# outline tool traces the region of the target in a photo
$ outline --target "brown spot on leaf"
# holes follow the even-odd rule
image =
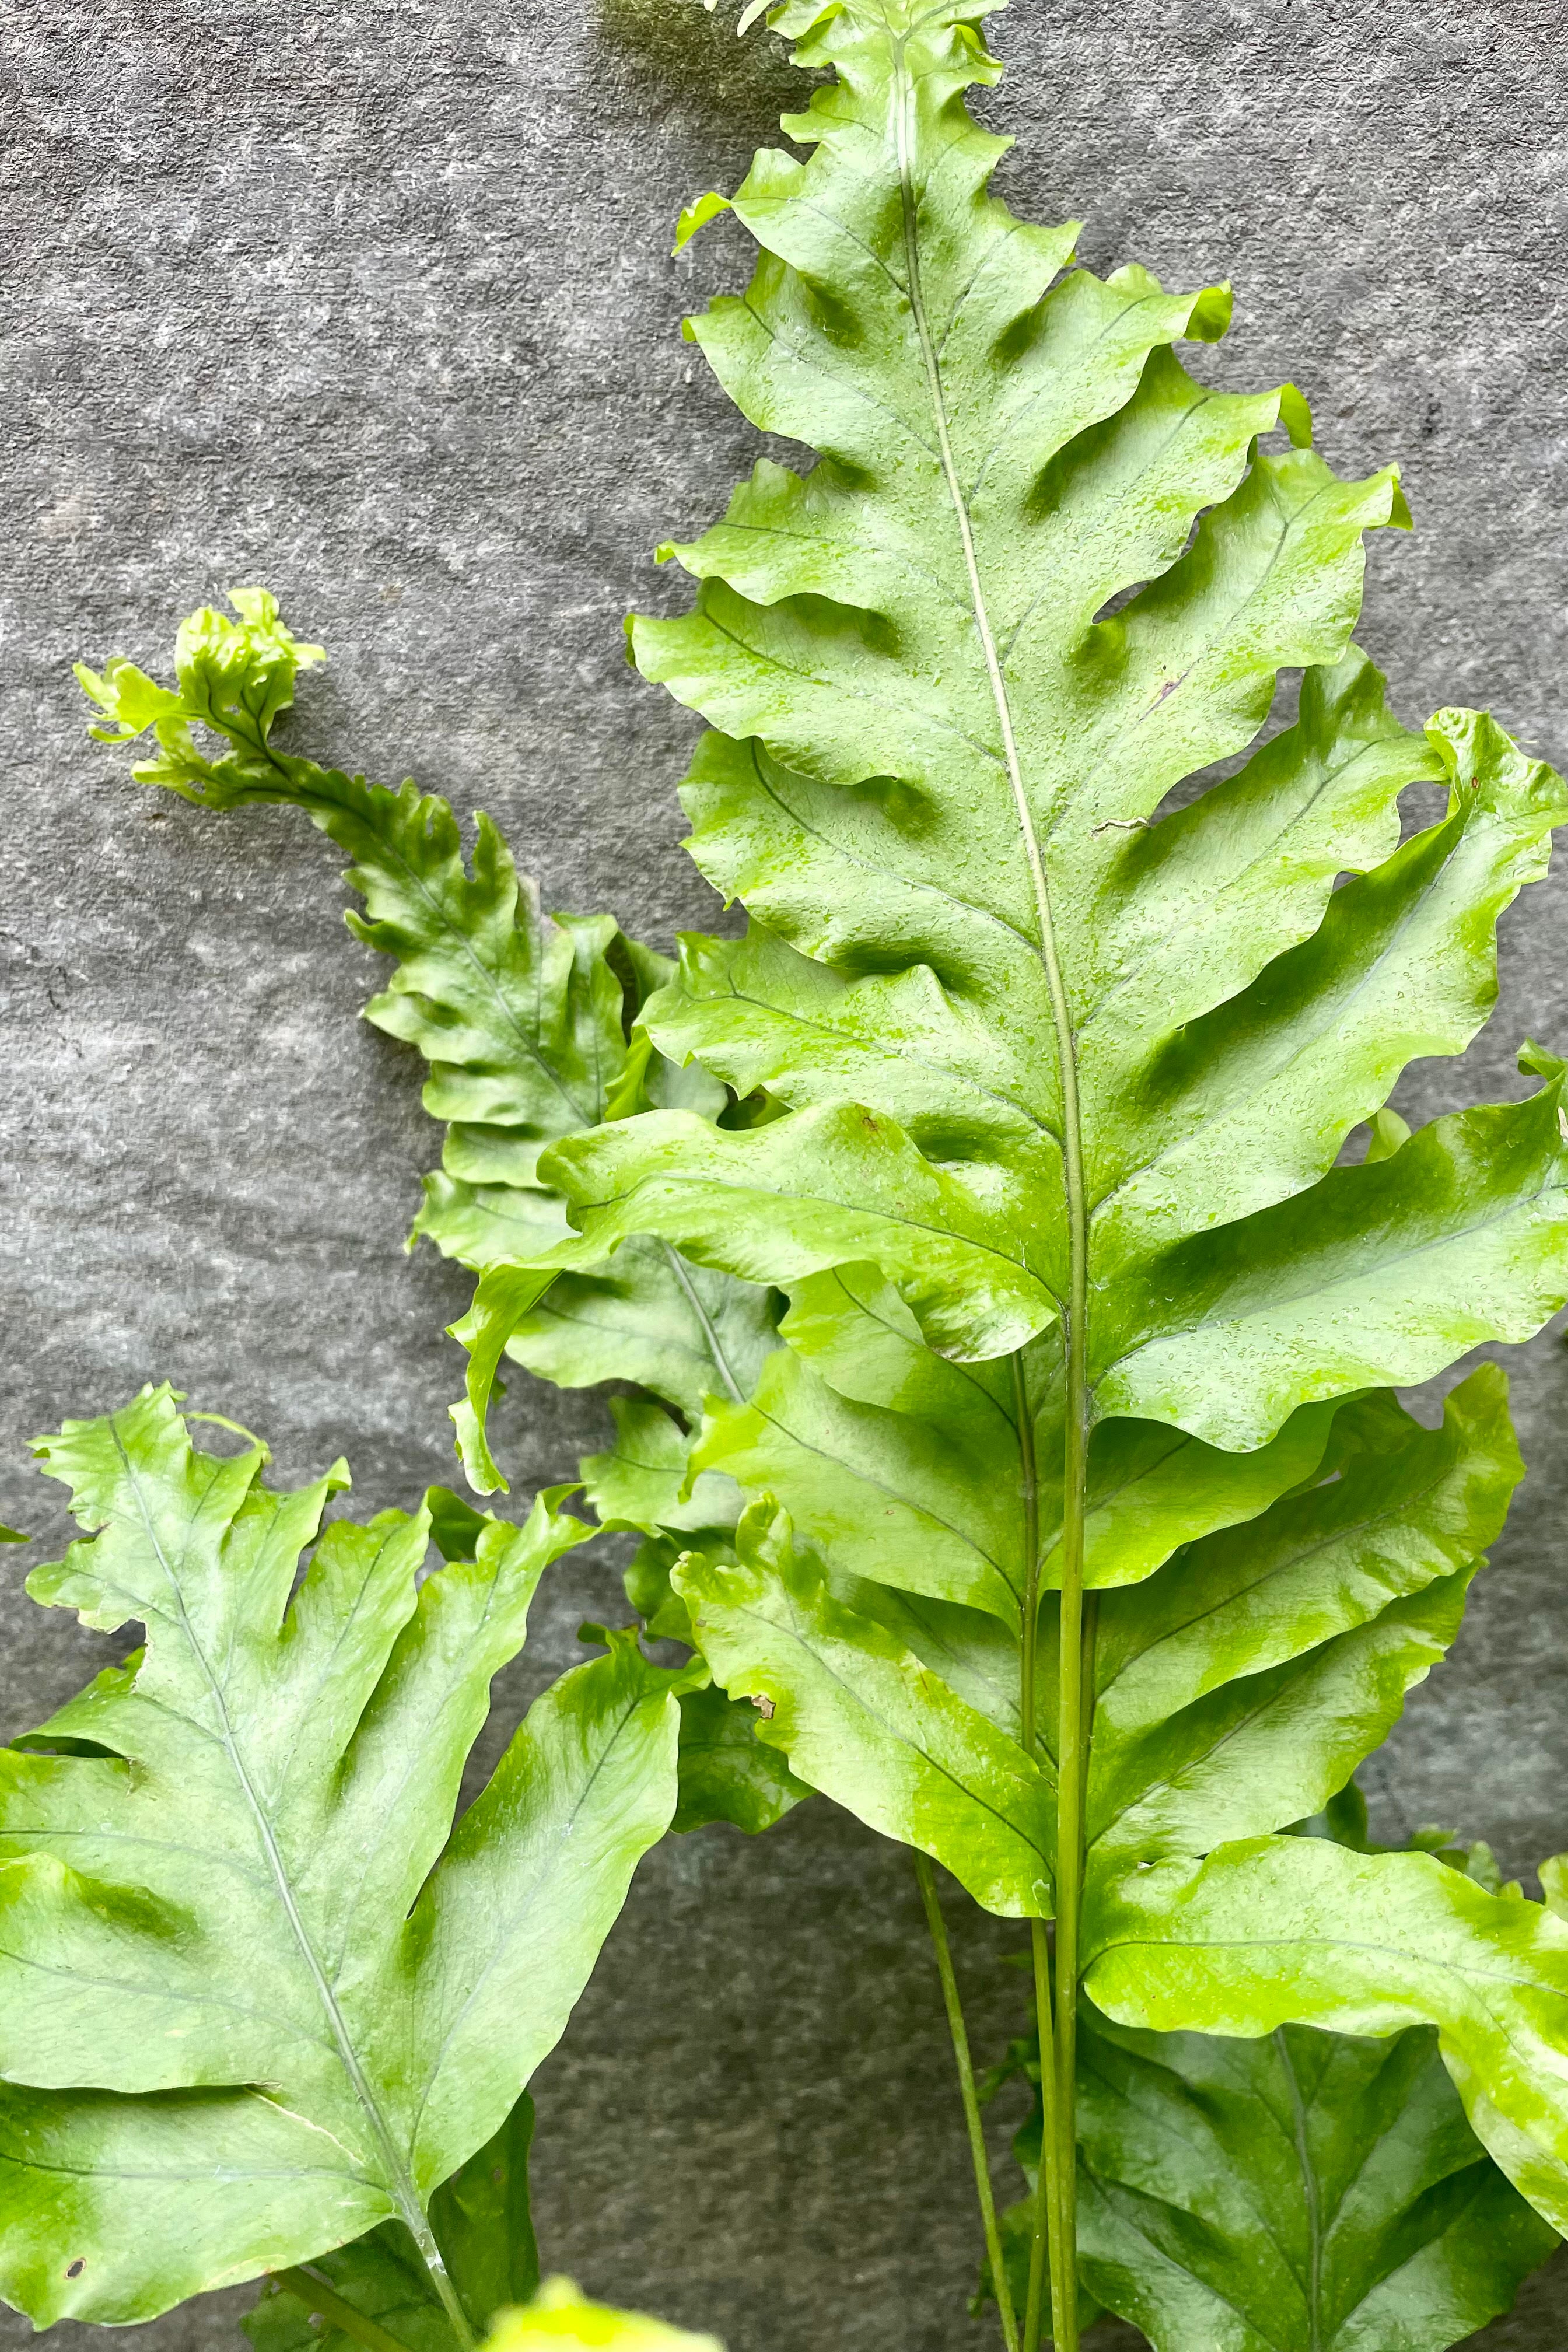
[[[775,1713],[775,1703],[771,1697],[759,1695],[753,1696],[753,1705],[760,1715],[765,1719],[772,1719]]]

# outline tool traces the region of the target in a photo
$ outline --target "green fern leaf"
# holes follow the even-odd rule
[[[1510,2306],[1523,2278],[1551,2253],[1557,2236],[1500,2175],[1477,2142],[1426,2027],[1375,2041],[1289,2025],[1257,2040],[1138,2032],[1115,2025],[1086,2002],[1080,2021],[1078,2119],[1082,2275],[1104,2305],[1140,2326],[1156,2352],[1184,2352],[1194,2342],[1229,2352],[1361,2352],[1397,2343],[1403,2352],[1444,2352]],[[987,2081],[986,2096],[1016,2074],[1037,2085],[1033,2112],[1014,2138],[1015,2154],[1032,2186],[1043,2144],[1037,2041],[1025,2035]],[[1027,2259],[1028,2204],[1002,2217],[1011,2271]]]
[[[807,476],[763,461],[713,530],[671,553],[700,583],[689,616],[632,625],[638,664],[711,721],[685,790],[698,862],[754,919],[745,943],[689,942],[679,980],[644,1011],[655,1044],[792,1110],[757,1135],[703,1134],[675,1111],[564,1142],[547,1162],[584,1238],[560,1256],[578,1272],[652,1234],[721,1272],[784,1283],[858,1256],[897,1283],[934,1347],[964,1361],[1003,1356],[1067,1318],[1077,1411],[1160,1419],[1232,1449],[1263,1444],[1302,1402],[1428,1374],[1479,1339],[1525,1337],[1568,1293],[1568,1238],[1556,1095],[1434,1130],[1407,1160],[1336,1171],[1335,1157],[1414,1056],[1460,1052],[1494,999],[1496,916],[1544,866],[1548,833],[1568,810],[1563,782],[1476,713],[1443,712],[1416,738],[1388,716],[1379,677],[1352,644],[1367,528],[1406,520],[1392,470],[1347,487],[1307,447],[1289,396],[1215,394],[1179,365],[1174,343],[1223,330],[1218,296],[1172,297],[1133,268],[1102,282],[1070,263],[1073,233],[1023,226],[985,191],[1002,146],[965,114],[963,87],[995,79],[968,6],[785,12],[805,62],[837,75],[787,127],[810,155],[760,154],[733,209],[763,249],[752,286],[689,329],[751,421],[820,452]],[[485,1370],[512,1304],[503,1282],[479,1303],[465,1446],[481,1473]],[[1299,716],[1228,780],[1191,798],[1192,779],[1247,750],[1289,667],[1305,669]],[[1447,780],[1447,816],[1399,848],[1400,792]],[[1282,416],[1294,446],[1263,446]]]
[[[762,1735],[864,1820],[942,1858],[983,1902],[1035,1916],[1054,1901],[1066,1987],[1057,2054],[1069,2101],[1081,1877],[1094,1885],[1087,1981],[1131,2023],[1175,2022],[1185,1919],[1228,1920],[1234,1885],[1283,1936],[1265,1995],[1223,1934],[1193,2023],[1356,2022],[1352,1970],[1335,2013],[1291,1875],[1331,1866],[1268,1838],[1340,1782],[1447,1646],[1517,1469],[1496,1389],[1463,1391],[1443,1433],[1418,1432],[1385,1406],[1334,1403],[1435,1373],[1482,1340],[1526,1338],[1568,1297],[1568,1125],[1560,1066],[1531,1053],[1539,1092],[1403,1135],[1384,1107],[1412,1058],[1462,1053],[1494,1002],[1496,920],[1545,864],[1568,790],[1480,714],[1449,709],[1411,736],[1353,643],[1368,529],[1408,521],[1393,470],[1346,485],[1313,452],[1300,395],[1215,394],[1174,353],[1225,329],[1225,295],[1172,296],[1133,267],[1103,280],[1071,265],[1074,233],[1019,224],[987,191],[1004,144],[972,121],[964,89],[996,79],[973,5],[791,4],[771,18],[830,79],[784,128],[807,153],[762,152],[731,207],[762,250],[751,286],[689,327],[750,421],[817,453],[809,473],[763,461],[702,539],[667,551],[699,583],[691,613],[630,625],[637,665],[709,721],[685,790],[699,865],[752,919],[743,943],[687,942],[679,977],[644,1009],[653,1044],[784,1108],[742,1134],[664,1109],[564,1140],[542,1162],[578,1232],[552,1258],[578,1275],[654,1235],[699,1263],[791,1294],[790,1342],[744,1404],[716,1410],[699,1457],[754,1494],[734,1561],[689,1562],[674,1577],[719,1679],[773,1703]],[[1392,1979],[1384,2025],[1429,2019],[1498,2161],[1552,2217],[1565,2211],[1568,2105],[1509,2072],[1503,2035],[1461,2032],[1463,1965],[1405,1981],[1429,1914],[1490,1900],[1409,1856],[1384,1877]],[[1205,1579],[1258,1575],[1302,1523],[1357,1510],[1340,1582],[1286,1576],[1268,1633],[1219,1601],[1186,1647],[1161,1614]],[[470,1444],[510,1311],[534,1302],[499,1268],[471,1325]],[[1530,1913],[1543,2035],[1568,2042],[1551,1921]],[[1523,1912],[1467,1912],[1454,1950],[1512,1949]],[[1400,794],[1443,783],[1446,813],[1401,844]],[[1282,672],[1304,673],[1294,720],[1264,740]],[[767,1497],[787,1500],[825,1559],[799,1555]],[[1358,1124],[1377,1121],[1363,1164],[1336,1165]],[[1384,1559],[1373,1486],[1405,1534]],[[1196,1442],[1162,1456],[1150,1423]]]
[[[343,1465],[296,1495],[263,1486],[259,1445],[224,1460],[195,1453],[166,1388],[101,1421],[69,1423],[38,1449],[92,1537],[30,1580],[35,1597],[106,1630],[141,1619],[146,1650],[102,1675],[20,1749],[0,1750],[0,1898],[6,1914],[0,2024],[0,2161],[6,2174],[0,2257],[5,2296],[45,2326],[64,2315],[119,2323],[152,2317],[189,2294],[300,2262],[395,2221],[420,2259],[459,2347],[490,2314],[466,2315],[436,2231],[441,2188],[504,2123],[531,2072],[556,2042],[643,1852],[665,1832],[676,1801],[677,1677],[647,1666],[629,1634],[537,1701],[483,1793],[452,1828],[462,1768],[488,1711],[490,1677],[523,1643],[529,1601],[546,1564],[591,1532],[542,1496],[524,1528],[484,1519],[473,1558],[418,1581],[430,1538],[428,1513],[320,1524]],[[455,2263],[482,2287],[461,2197],[447,2221]],[[311,1565],[290,1601],[300,1551]]]
[[[154,724],[162,756],[133,772],[216,811],[275,801],[299,806],[353,860],[345,877],[365,900],[366,915],[347,918],[357,937],[395,961],[392,984],[367,1005],[365,1017],[418,1051],[429,1067],[424,1106],[447,1127],[442,1168],[427,1177],[413,1231],[479,1274],[494,1264],[510,1301],[517,1266],[542,1255],[569,1232],[560,1198],[538,1175],[539,1154],[552,1139],[658,1105],[716,1121],[729,1099],[722,1083],[660,1057],[628,1016],[673,975],[669,961],[620,934],[607,917],[541,916],[537,891],[489,818],[479,814],[471,867],[448,803],[407,783],[395,792],[279,751],[269,734],[302,656],[265,591],[235,591],[237,623],[207,610],[183,624],[175,651],[180,691],[172,695],[121,661],[81,681],[126,741]],[[634,1240],[608,1267],[532,1286],[529,1312],[507,1314],[496,1349],[536,1375],[572,1388],[632,1381],[681,1415],[679,1422],[647,1399],[612,1406],[635,1423],[636,1437],[581,1465],[587,1493],[602,1522],[691,1532],[734,1525],[741,1497],[722,1475],[693,1476],[691,1443],[710,1395],[743,1401],[774,1340],[775,1304],[769,1292],[685,1261],[666,1242]],[[776,1818],[805,1792],[780,1760],[754,1744],[751,1711],[710,1692],[683,1700],[680,1827],[721,1818],[751,1829]],[[484,1488],[505,1487],[479,1430],[465,1453]],[[191,730],[201,724],[228,741],[223,759],[203,759]]]
[[[265,590],[233,591],[238,622],[205,609],[183,623],[176,646],[177,694],[121,660],[79,677],[124,743],[153,725],[161,752],[133,774],[215,811],[277,802],[300,807],[353,860],[345,877],[366,905],[347,919],[357,938],[395,961],[391,984],[369,1002],[366,1018],[418,1051],[428,1067],[424,1107],[447,1128],[441,1169],[428,1178],[413,1231],[475,1271],[530,1263],[570,1234],[560,1197],[539,1173],[539,1157],[552,1140],[652,1107],[681,1108],[710,1124],[729,1100],[721,1082],[667,1063],[629,1024],[641,1002],[672,977],[668,961],[622,936],[610,917],[542,916],[536,889],[488,816],[479,814],[471,866],[449,804],[406,783],[395,792],[280,751],[270,736],[303,656]],[[773,1311],[767,1294],[710,1269],[685,1265],[668,1244],[652,1240],[624,1250],[614,1268],[563,1280],[505,1331],[505,1352],[535,1374],[572,1387],[632,1380],[697,1421],[709,1393],[743,1397],[773,1340]],[[227,741],[223,758],[205,759],[191,730],[201,725]]]
[[[1109,1885],[1088,1925],[1086,1987],[1110,2017],[1152,2030],[1175,2025],[1249,2038],[1293,2022],[1382,2036],[1416,2021],[1436,2025],[1440,2050],[1479,2137],[1505,2173],[1560,2234],[1568,2234],[1568,2118],[1559,2086],[1568,2009],[1568,1929],[1548,1911],[1516,1895],[1493,1895],[1427,1853],[1356,1855],[1319,1841],[1266,1836],[1227,1844],[1202,1862],[1162,1864]]]
[[[1372,2042],[1289,2025],[1259,2041],[1140,2034],[1086,2017],[1079,2111],[1084,2168],[1082,2256],[1087,2274],[1110,2306],[1143,2328],[1156,2352],[1211,2342],[1218,2352],[1252,2352],[1265,2343],[1289,2352],[1352,2352],[1397,2342],[1406,2352],[1444,2352],[1510,2306],[1523,2278],[1551,2252],[1556,2236],[1484,2156],[1426,2028]]]

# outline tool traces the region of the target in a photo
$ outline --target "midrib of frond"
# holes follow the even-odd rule
[[[942,373],[925,304],[920,247],[919,204],[914,179],[910,118],[915,97],[902,40],[893,43],[897,158],[903,217],[907,289],[922,359],[942,473],[962,548],[970,593],[972,619],[984,657],[1021,842],[1030,875],[1039,933],[1037,951],[1046,978],[1057,1046],[1062,1100],[1063,1154],[1071,1257],[1074,1265],[1073,1296],[1063,1305],[1080,1330],[1088,1287],[1079,1277],[1079,1265],[1087,1255],[1087,1225],[1076,1049],[1072,1021],[1057,940],[1048,881],[1026,784],[1005,680],[992,626],[969,509],[954,460]]]
[[[421,2256],[461,2346],[473,2341],[411,2174],[367,2074],[326,1967],[306,1923],[267,1807],[263,1803],[232,1722],[225,1690],[191,1620],[181,1582],[161,1538],[139,1478],[117,1428],[111,1423],[115,1443],[148,1544],[167,1582],[181,1632],[205,1685],[218,1728],[218,1737],[263,1853],[283,1916],[323,2011],[343,2074],[364,2118],[384,2170],[385,2187]]]

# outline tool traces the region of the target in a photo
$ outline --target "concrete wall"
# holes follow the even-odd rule
[[[675,793],[689,724],[623,666],[620,614],[669,596],[649,551],[713,515],[752,443],[676,331],[681,313],[742,268],[732,225],[667,258],[677,206],[704,186],[732,186],[797,84],[760,33],[742,45],[691,0],[494,7],[475,0],[2,1],[16,133],[3,150],[10,278],[4,447],[6,821],[0,831],[6,1017],[0,1516],[59,1541],[55,1496],[23,1466],[25,1438],[162,1376],[268,1434],[289,1477],[349,1453],[364,1505],[407,1504],[447,1466],[461,1276],[399,1246],[434,1148],[409,1057],[353,1020],[377,964],[342,932],[333,853],[285,812],[220,823],[144,796],[85,740],[67,665],[76,654],[161,660],[177,615],[233,582],[267,581],[332,658],[303,697],[310,747],[492,811],[557,906],[604,908],[658,943],[715,909],[680,849]],[[1562,0],[1126,0],[1020,5],[995,30],[1014,73],[992,111],[1021,142],[1004,184],[1024,210],[1086,213],[1091,264],[1139,257],[1176,284],[1237,278],[1233,341],[1199,362],[1228,383],[1301,383],[1342,469],[1401,459],[1418,530],[1373,548],[1365,637],[1411,721],[1448,699],[1486,701],[1536,750],[1566,752],[1568,399]],[[905,1857],[816,1805],[758,1844],[716,1830],[655,1854],[541,2094],[539,2208],[548,2259],[607,2293],[726,2333],[735,2352],[932,2352],[962,2343],[974,2234],[938,2003]],[[1384,1828],[1442,1818],[1493,1838],[1513,1868],[1564,1844],[1568,1363],[1552,1333],[1514,1357],[1529,1483],[1451,1664],[1420,1694],[1373,1781]],[[1516,1086],[1510,1055],[1525,1031],[1568,1045],[1568,968],[1555,884],[1512,918],[1496,1028],[1464,1068],[1434,1065],[1406,1087],[1417,1114]],[[80,1683],[106,1645],[21,1598],[19,1564],[5,1562],[3,1727],[19,1730]],[[516,1383],[502,1423],[521,1486],[560,1475],[606,1425],[598,1403]],[[613,1567],[567,1562],[510,1706],[571,1658],[578,1617],[614,1604]],[[984,2044],[1005,2039],[1017,2001],[1005,1933],[971,1920],[959,1938]],[[1557,2267],[1488,2345],[1555,2347],[1568,2273]],[[226,2342],[229,2300],[153,2327],[154,2352]]]

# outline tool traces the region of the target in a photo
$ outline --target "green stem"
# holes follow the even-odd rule
[[[331,2321],[335,2328],[374,2352],[407,2352],[407,2347],[373,2319],[354,2308],[308,2271],[299,2268],[281,2268],[269,2273],[278,2287],[302,2302],[308,2311]]]
[[[1021,1477],[1024,1589],[1020,1603],[1021,1654],[1020,1669],[1020,1737],[1026,1754],[1032,1759],[1037,1755],[1037,1656],[1040,1571],[1038,1515],[1038,1480],[1033,1416],[1028,1393],[1023,1349],[1019,1349],[1011,1358]]]
[[[909,298],[927,382],[937,446],[967,575],[974,626],[995,709],[1001,751],[1036,900],[1040,961],[1050,1004],[1061,1087],[1061,1144],[1068,1231],[1068,1297],[1063,1311],[1067,1379],[1061,1557],[1062,1636],[1058,1696],[1058,1793],[1057,1867],[1056,2133],[1042,2151],[1042,2166],[1055,2169],[1068,2294],[1052,2297],[1057,2352],[1078,2352],[1075,2258],[1076,2190],[1075,2075],[1079,1920],[1084,1862],[1082,1795],[1089,1738],[1082,1703],[1082,1582],[1087,1455],[1090,1405],[1088,1369],[1088,1212],[1074,1025],[1055,929],[1049,884],[1024,775],[1005,675],[987,607],[973,521],[954,456],[942,366],[925,306],[920,246],[920,201],[914,173],[914,89],[900,39],[894,42],[897,97],[894,112]],[[1026,1608],[1024,1641],[1034,1638]]]
[[[441,2303],[449,2326],[461,2352],[473,2352],[478,2341],[423,2208],[416,2205],[410,2210],[405,2210],[404,2218]]]
[[[1077,2289],[1076,2039],[1081,1900],[1085,1851],[1085,1789],[1092,1719],[1097,1602],[1081,1591],[1082,1533],[1080,1483],[1072,1606],[1068,1607],[1068,1544],[1064,1516],[1063,1593],[1059,1679],[1058,1836],[1057,1882],[1055,2044],[1056,2107],[1054,2218],[1062,2248],[1074,2250],[1070,2264],[1064,2254],[1060,2283],[1053,2262],[1053,2299],[1058,2352],[1078,2352]]]
[[[1040,2052],[1040,2087],[1042,2105],[1042,2137],[1032,2222],[1028,2304],[1025,2334],[1026,2352],[1034,2352],[1039,2342],[1047,2252],[1048,2255],[1052,2309],[1060,2310],[1064,2306],[1063,2262],[1064,2246],[1055,2166],[1057,2102],[1049,1952],[1047,1923],[1036,1919],[1030,1923],[1037,2029]]]
[[[1055,2058],[1048,1951],[1045,1923],[1031,1921],[1037,2021],[1041,2056],[1042,2144],[1032,2212],[1028,2279],[1025,2320],[1024,2352],[1035,2352],[1039,2341],[1048,2248],[1053,2306],[1058,2303],[1061,2238],[1055,2188],[1056,2105]],[[1033,1416],[1022,1349],[1011,1357],[1021,1476],[1024,1590],[1021,1599],[1020,1737],[1026,1753],[1034,1759],[1037,1753],[1038,1632],[1040,1592],[1037,1465]]]
[[[987,2252],[1006,2352],[1018,2352],[1017,2326],[1003,2252],[969,2043],[946,1929],[939,1904],[931,1864],[926,1855],[917,1852],[913,1860],[935,1955],[959,2079]]]

